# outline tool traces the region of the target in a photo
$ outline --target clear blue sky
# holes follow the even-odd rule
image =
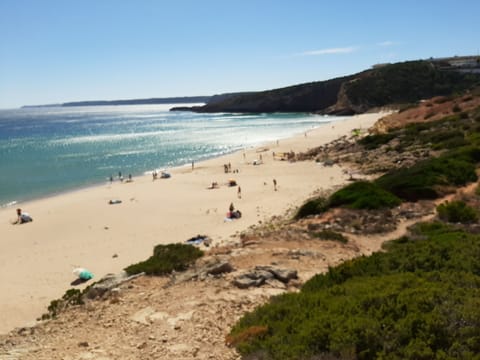
[[[478,55],[480,46],[480,0],[445,1],[441,0],[330,0],[82,0],[0,0],[0,108],[9,108],[29,104],[41,104],[85,100],[103,100],[179,96],[208,95],[227,92],[269,89],[330,78],[357,72],[379,63],[458,55]]]

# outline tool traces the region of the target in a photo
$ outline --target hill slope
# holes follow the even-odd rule
[[[390,64],[361,72],[356,74],[324,81],[314,82],[277,89],[253,93],[237,94],[208,103],[204,106],[189,109],[198,112],[316,112],[341,115],[363,113],[373,108],[410,103],[435,96],[446,95],[462,92],[480,83],[480,73],[464,72],[443,69],[436,62],[428,61],[411,61],[400,63]]]

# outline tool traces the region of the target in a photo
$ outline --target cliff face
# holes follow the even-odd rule
[[[224,100],[210,102],[205,106],[193,109],[194,111],[203,112],[314,112],[328,107],[334,105],[337,101],[337,95],[343,82],[351,77],[343,77],[326,81],[303,84],[284,88],[253,93],[249,93],[226,97]]]
[[[480,83],[480,74],[465,73],[443,70],[434,63],[427,61],[412,61],[403,63],[391,64],[368,70],[349,76],[341,77],[325,81],[315,82],[260,92],[233,94],[226,94],[215,97],[204,106],[189,109],[198,112],[314,112],[338,115],[346,115],[363,113],[373,108],[416,102],[420,100],[437,96],[442,96],[464,91],[475,85]]]

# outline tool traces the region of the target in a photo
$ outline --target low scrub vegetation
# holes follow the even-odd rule
[[[375,149],[381,146],[382,145],[386,144],[396,137],[396,135],[392,133],[388,133],[384,134],[380,134],[368,135],[364,137],[358,141],[361,145],[363,145],[366,150],[370,150]]]
[[[47,309],[49,311],[41,316],[41,320],[45,320],[55,318],[63,311],[67,308],[73,306],[82,305],[84,304],[83,297],[84,292],[78,289],[73,289],[73,288],[66,291],[64,295],[60,299],[52,300]]]
[[[441,223],[418,224],[410,237],[405,237],[389,243],[386,247],[388,251],[352,260],[329,270],[325,275],[317,275],[305,284],[300,293],[277,296],[269,303],[244,316],[233,328],[229,338],[237,340],[233,343],[246,359],[332,359],[336,358],[357,359],[455,359],[476,358],[480,352],[478,329],[480,325],[480,266],[477,260],[480,253],[480,237]],[[248,329],[263,329],[257,332]]]
[[[343,188],[332,194],[329,200],[329,206],[332,207],[345,206],[354,209],[373,209],[390,208],[398,205],[402,202],[399,198],[375,184],[367,181],[357,181]]]
[[[448,191],[449,187],[462,186],[477,180],[474,163],[471,154],[465,151],[426,160],[415,165],[409,168],[404,168],[393,170],[377,179],[375,183],[382,188],[394,194],[401,199],[409,201],[417,201],[421,199],[434,199],[443,195]]]
[[[480,359],[480,297],[480,235],[468,232],[460,223],[478,222],[478,211],[459,200],[437,206],[440,221],[418,224],[411,229],[409,235],[387,243],[384,247],[385,251],[347,261],[324,274],[315,276],[304,285],[299,293],[291,293],[274,297],[270,302],[245,315],[233,328],[229,336],[230,342],[247,359]],[[394,206],[401,201],[412,201],[437,198],[477,179],[476,168],[480,160],[480,107],[473,111],[459,113],[431,123],[412,124],[403,129],[395,129],[384,135],[367,136],[359,141],[365,149],[372,150],[386,144],[400,152],[410,150],[435,150],[436,156],[407,167],[390,171],[373,182],[355,182],[339,190],[326,199],[310,200],[298,213],[298,217],[307,214],[317,214],[335,206],[342,206],[357,209],[371,209]],[[417,87],[416,92],[429,91],[428,78],[434,79],[438,74],[426,71],[419,83],[409,84]],[[383,75],[400,76],[402,71],[418,70],[424,65],[411,63]],[[378,86],[379,92],[368,93],[373,103],[389,92],[401,91]],[[369,78],[372,86],[381,79]],[[480,194],[477,188],[475,198]]]
[[[194,261],[202,256],[203,252],[194,246],[181,244],[170,244],[166,245],[157,245],[154,249],[154,255],[144,261],[129,266],[124,270],[130,275],[144,272],[148,275],[163,275],[171,273],[173,271],[185,271]]]
[[[402,202],[398,197],[380,187],[374,183],[363,181],[359,181],[348,185],[334,193],[328,198],[321,197],[309,200],[300,207],[295,216],[297,220],[308,216],[321,214],[331,208],[344,206],[353,209],[375,209],[390,208],[398,205]]]
[[[478,221],[478,212],[473,208],[469,206],[463,201],[454,201],[441,204],[437,207],[437,212],[440,218],[445,221],[453,223],[472,223]]]
[[[449,95],[467,90],[472,86],[478,83],[478,76],[474,75],[451,72],[440,71],[426,61],[409,61],[385,66],[374,70],[353,82],[347,83],[346,92],[353,104],[368,104],[371,106],[381,106],[389,104],[395,104],[413,103],[421,99],[429,98],[440,95]]]
[[[312,237],[313,236],[319,239],[324,240],[336,241],[342,243],[348,243],[348,238],[347,238],[343,235],[340,233],[330,230],[325,230],[321,231],[312,233]]]
[[[323,197],[320,197],[308,200],[298,209],[294,219],[299,219],[304,218],[308,216],[320,214],[328,210],[328,199]]]

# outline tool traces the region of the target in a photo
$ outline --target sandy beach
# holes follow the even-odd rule
[[[12,226],[9,222],[15,218],[15,207],[0,209],[0,230],[2,245],[0,257],[0,333],[5,333],[15,327],[31,325],[46,309],[51,300],[61,297],[75,279],[72,270],[76,267],[85,267],[95,274],[94,282],[108,273],[116,273],[131,264],[150,257],[154,245],[181,242],[198,234],[205,234],[212,238],[212,246],[223,244],[251,226],[296,207],[317,191],[345,183],[348,178],[339,166],[325,167],[312,161],[294,162],[274,160],[273,153],[304,151],[348,134],[355,128],[367,129],[384,114],[375,113],[356,116],[319,127],[298,136],[195,164],[194,168],[187,166],[168,170],[172,178],[153,181],[151,176],[135,177],[132,182],[118,181],[17,205],[33,216],[33,223]],[[242,218],[234,221],[224,221],[230,202],[242,212]],[[227,182],[232,177],[241,187],[241,198],[237,195],[238,186],[228,187]],[[224,164],[239,172],[224,173]],[[212,182],[218,182],[219,189],[208,189]],[[119,204],[108,204],[113,199],[122,200]],[[259,165],[252,164],[261,157],[264,162]],[[277,180],[277,192],[274,188],[273,179]]]

